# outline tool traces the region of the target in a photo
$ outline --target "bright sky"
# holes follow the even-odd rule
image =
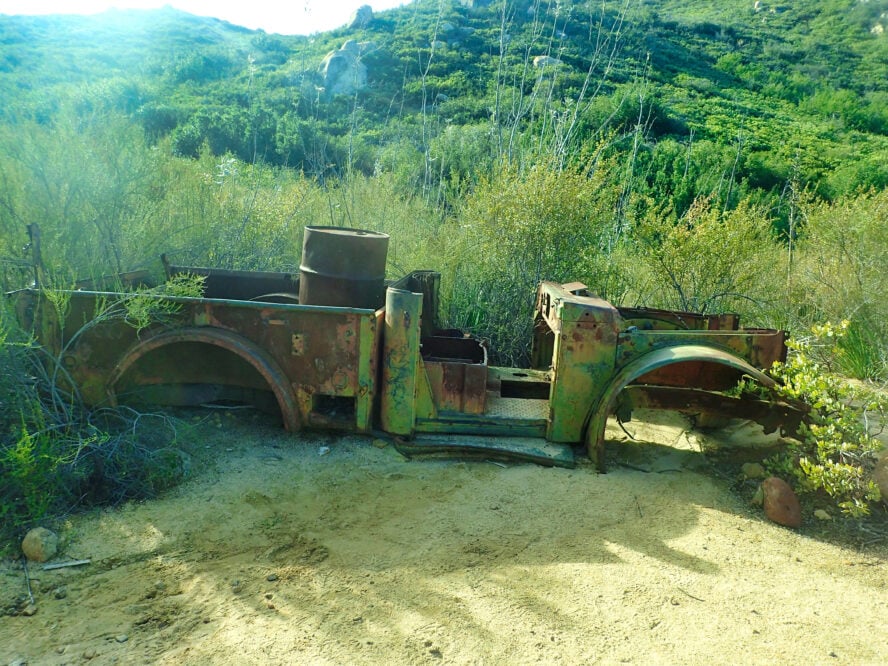
[[[210,16],[252,29],[262,29],[269,33],[305,35],[337,28],[347,23],[355,10],[362,5],[370,5],[375,12],[407,4],[410,0],[0,0],[0,14],[96,14],[112,7],[142,9],[157,8],[168,5],[196,15]]]

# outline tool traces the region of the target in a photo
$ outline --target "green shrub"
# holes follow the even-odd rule
[[[775,363],[771,372],[780,382],[776,390],[780,396],[805,405],[809,411],[807,421],[802,427],[799,440],[778,456],[767,461],[771,470],[781,475],[795,477],[797,490],[806,493],[821,493],[831,498],[843,513],[853,517],[860,517],[870,513],[870,505],[880,499],[880,491],[871,476],[881,444],[869,432],[870,417],[875,411],[884,416],[885,405],[882,399],[864,390],[854,388],[833,372],[830,364],[836,357],[836,348],[848,333],[849,323],[844,321],[837,326],[828,324],[813,327],[810,340],[789,340],[791,353],[786,363]]]
[[[734,210],[722,211],[708,199],[698,199],[680,220],[668,213],[649,215],[638,228],[639,260],[649,270],[646,281],[637,285],[639,300],[646,305],[709,313],[732,311],[750,315],[756,319],[781,292],[776,286],[785,273],[781,270],[783,262],[782,251],[772,233],[769,220],[762,209],[744,200]]]
[[[150,497],[180,481],[187,471],[187,459],[178,444],[178,430],[172,419],[162,414],[141,414],[128,408],[87,410],[61,380],[59,359],[51,358],[19,328],[5,299],[0,305],[0,365],[4,370],[0,378],[0,519],[0,551],[8,549],[27,528],[78,506],[118,502],[131,498]],[[95,319],[120,318],[139,329],[171,314],[175,304],[154,298],[151,293],[136,293],[111,303]],[[153,292],[178,296],[195,295],[201,281],[186,276]],[[63,297],[53,302],[61,310],[67,305]]]
[[[601,266],[589,259],[606,253],[607,237],[613,233],[614,211],[619,191],[605,181],[605,167],[589,175],[579,170],[558,171],[541,164],[522,172],[509,165],[490,178],[483,178],[457,215],[456,223],[447,228],[444,260],[446,317],[453,326],[468,329],[491,340],[497,363],[522,364],[528,361],[535,290],[539,282],[545,280],[560,282],[586,279],[594,290],[600,286],[589,279],[598,276]]]

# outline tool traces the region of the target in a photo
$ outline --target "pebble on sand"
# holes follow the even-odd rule
[[[792,528],[797,528],[801,526],[801,508],[797,497],[788,483],[776,477],[770,477],[762,483],[763,493],[763,505],[766,516],[775,523]]]

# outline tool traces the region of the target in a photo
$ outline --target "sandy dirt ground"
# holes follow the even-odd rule
[[[64,549],[55,561],[90,558],[91,564],[48,571],[30,564],[35,613],[11,614],[27,596],[22,561],[6,560],[0,569],[0,664],[611,664],[886,664],[888,659],[885,619],[888,614],[888,542],[878,536],[862,547],[837,544],[809,514],[799,532],[768,523],[732,477],[699,453],[702,435],[689,433],[683,421],[626,425],[639,442],[614,429],[610,446],[611,472],[599,476],[588,462],[572,470],[488,461],[406,460],[390,445],[367,437],[292,436],[271,427],[252,428],[239,417],[220,415],[202,441],[208,460],[194,458],[189,481],[160,499],[75,517],[60,527]]]

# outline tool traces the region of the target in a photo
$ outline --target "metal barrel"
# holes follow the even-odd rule
[[[364,308],[376,309],[384,304],[384,281],[389,235],[378,232],[340,227],[306,226],[304,232],[303,251],[300,266],[299,300],[301,304]]]

